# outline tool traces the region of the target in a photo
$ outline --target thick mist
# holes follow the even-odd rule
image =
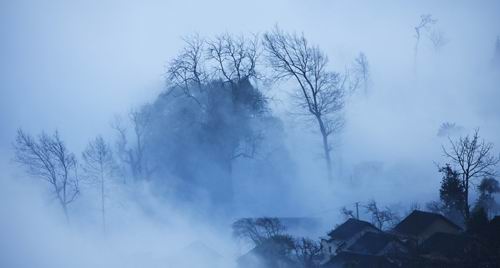
[[[325,225],[309,234],[314,240],[343,220],[339,208],[373,200],[404,213],[412,203],[423,205],[437,198],[440,179],[437,164],[446,164],[441,145],[448,145],[448,138],[469,134],[479,127],[482,138],[495,144],[495,154],[500,153],[500,67],[494,45],[500,33],[500,4],[495,1],[422,1],[406,4],[389,1],[254,1],[250,3],[235,3],[231,1],[103,1],[50,1],[46,3],[20,0],[0,3],[0,196],[0,267],[195,267],[202,265],[213,267],[235,267],[235,259],[248,251],[249,246],[231,238],[231,223],[239,217],[312,217],[320,219]],[[224,33],[249,36],[272,30],[277,25],[285,31],[301,33],[326,53],[330,60],[328,69],[348,71],[361,51],[368,59],[370,76],[366,88],[360,87],[346,98],[343,129],[332,136],[334,181],[327,181],[322,155],[320,138],[314,126],[295,116],[296,108],[289,93],[296,85],[290,81],[275,83],[260,81],[253,84],[267,99],[267,115],[247,124],[251,130],[268,130],[264,146],[265,157],[233,163],[235,197],[230,207],[219,206],[215,197],[224,195],[206,188],[221,189],[212,181],[199,182],[200,178],[224,177],[212,152],[214,141],[202,142],[201,130],[193,128],[189,136],[175,130],[185,124],[193,105],[161,97],[167,91],[166,70],[169,62],[184,46],[182,38],[196,33],[207,38]],[[131,109],[138,111],[145,108],[154,110],[160,121],[150,137],[156,150],[150,150],[156,174],[150,181],[122,187],[118,178],[109,185],[109,229],[103,236],[99,224],[98,192],[90,184],[83,184],[81,197],[70,207],[69,225],[42,181],[27,175],[14,161],[13,144],[18,127],[34,134],[58,130],[70,150],[79,157],[90,139],[102,134],[114,146],[118,136],[112,126],[117,116],[126,120]],[[433,28],[443,34],[443,45],[437,48],[427,36],[422,36],[415,56],[415,28],[422,14],[431,14],[437,21]],[[451,132],[440,129],[445,122],[457,125]],[[271,72],[263,59],[257,67],[264,73]],[[173,166],[184,160],[192,166]],[[204,186],[196,190],[190,183]]]

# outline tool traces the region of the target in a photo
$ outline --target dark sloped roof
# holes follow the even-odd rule
[[[382,233],[367,232],[361,237],[352,245],[347,249],[349,251],[366,254],[377,254],[386,247],[389,243],[394,241],[399,242],[393,235]]]
[[[361,231],[366,228],[371,228],[375,230],[379,230],[377,228],[370,223],[363,221],[351,218],[327,234],[333,239],[342,240],[350,239],[348,238],[350,238]]]
[[[439,214],[415,210],[397,225],[394,229],[394,231],[401,234],[410,235],[418,235],[423,231],[429,226],[436,221],[443,221],[447,223],[451,227],[460,232],[461,228],[449,220],[445,217]]]
[[[399,267],[387,258],[382,256],[377,256],[361,254],[346,252],[342,252],[331,258],[332,259],[320,267],[325,268],[332,268],[355,267],[364,268],[368,267],[373,268],[386,268]]]

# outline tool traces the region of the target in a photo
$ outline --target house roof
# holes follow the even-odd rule
[[[439,214],[415,210],[399,223],[394,229],[394,231],[400,234],[409,235],[417,235],[419,234],[432,224],[437,221],[442,221],[447,223],[450,227],[455,229],[460,232],[461,228],[449,220],[445,217]]]
[[[374,255],[377,254],[385,248],[389,243],[394,242],[400,243],[398,239],[392,235],[385,233],[381,233],[367,232],[361,237],[352,245],[346,249],[349,251],[366,254],[370,254]]]
[[[361,231],[367,228],[370,228],[374,230],[378,230],[377,228],[370,223],[363,221],[351,218],[327,234],[333,239],[340,240],[345,240],[350,238]]]
[[[320,267],[329,268],[352,267],[372,267],[376,268],[381,267],[388,268],[397,267],[399,266],[391,261],[386,257],[361,254],[355,253],[346,252],[342,252],[331,258],[328,262]]]

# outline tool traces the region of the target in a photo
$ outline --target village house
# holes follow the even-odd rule
[[[439,232],[451,234],[459,234],[462,230],[461,228],[445,217],[439,214],[415,210],[392,229],[392,232],[400,237],[405,241],[412,242],[417,246],[434,234]]]
[[[323,257],[324,257],[322,263],[326,263],[334,256],[338,253],[348,248],[352,245],[361,237],[368,232],[381,233],[382,231],[377,228],[369,222],[351,218],[330,232],[328,234],[328,238],[321,238],[321,246]]]
[[[367,232],[355,241],[352,245],[345,249],[346,252],[352,252],[362,254],[372,255],[379,256],[402,256],[408,254],[409,251],[406,245],[401,242],[396,236],[382,232]]]

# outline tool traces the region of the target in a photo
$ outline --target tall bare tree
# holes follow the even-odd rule
[[[444,32],[445,31],[439,30],[434,30],[429,33],[429,38],[432,43],[434,49],[437,51],[441,50],[441,48],[445,46],[449,41]]]
[[[365,94],[367,93],[368,89],[370,72],[369,68],[369,64],[368,60],[366,56],[362,51],[355,60],[355,64],[354,69],[355,75],[357,75],[362,82]]]
[[[317,123],[322,139],[324,156],[327,168],[328,178],[332,180],[332,168],[330,136],[342,127],[342,121],[340,116],[340,112],[343,108],[345,103],[344,98],[348,89],[357,86],[349,83],[348,75],[330,71],[327,70],[328,58],[317,46],[310,45],[306,38],[302,35],[290,34],[284,32],[277,27],[271,32],[264,34],[264,46],[270,66],[274,69],[275,80],[292,78],[298,83],[298,89],[295,94],[298,106],[306,112],[303,114],[313,119]]]
[[[259,245],[269,239],[277,236],[281,236],[285,234],[286,228],[281,222],[278,218],[272,218],[264,217],[262,218],[243,218],[238,220],[232,224],[233,234],[235,237],[252,241],[255,245]]]
[[[213,62],[212,67],[213,71],[211,76],[216,79],[221,79],[231,84],[233,88],[237,86],[239,82],[252,78],[257,76],[256,67],[259,54],[258,37],[256,34],[253,38],[248,38],[244,36],[234,36],[227,33],[207,41],[207,58]]]
[[[414,38],[415,36],[414,57],[414,68],[416,68],[417,63],[417,59],[419,50],[419,46],[422,35],[425,31],[427,33],[431,31],[432,26],[436,24],[437,20],[433,18],[431,14],[425,14],[420,16],[420,22],[414,27],[415,33]]]
[[[317,259],[321,253],[321,246],[316,241],[306,238],[301,238],[295,240],[293,252],[294,252],[295,257],[300,265],[300,267],[308,268],[312,268],[319,267],[319,263],[317,263]]]
[[[101,214],[102,226],[104,233],[106,230],[106,212],[105,199],[107,195],[106,190],[107,186],[107,182],[114,173],[116,166],[111,147],[105,142],[102,136],[97,136],[94,140],[90,141],[82,155],[84,162],[83,168],[88,178],[97,181],[100,189],[101,203]]]
[[[480,138],[478,129],[477,128],[472,136],[461,137],[457,140],[449,139],[449,148],[442,147],[445,156],[450,162],[449,164],[456,170],[461,178],[465,193],[465,218],[467,221],[470,217],[469,192],[472,183],[475,179],[487,177],[495,177],[497,174],[495,170],[496,165],[500,162],[500,157],[494,156],[492,151],[493,147],[493,143],[488,143],[481,139]]]
[[[69,152],[65,144],[61,139],[57,131],[50,135],[42,133],[36,138],[19,129],[17,135],[14,145],[15,153],[15,161],[25,167],[28,173],[47,181],[52,189],[52,193],[61,206],[67,221],[69,221],[68,210],[68,205],[76,199],[79,193],[79,180],[77,172],[77,161],[73,153]]]
[[[122,162],[127,166],[131,173],[134,181],[143,180],[149,180],[153,173],[153,169],[150,165],[146,152],[147,146],[145,137],[151,121],[151,115],[146,105],[142,109],[138,110],[135,109],[130,111],[129,116],[129,120],[132,130],[130,135],[124,122],[120,118],[116,118],[111,127],[117,132],[118,136],[117,146],[118,158]]]
[[[370,214],[372,218],[371,222],[375,225],[380,229],[383,229],[387,227],[391,227],[398,223],[400,218],[398,214],[387,207],[383,208],[379,208],[375,200],[371,200],[366,206],[366,211]],[[387,226],[388,223],[391,226]]]
[[[201,108],[205,108],[199,98],[205,82],[207,82],[208,77],[205,68],[205,52],[206,44],[205,40],[198,35],[195,35],[183,38],[185,45],[181,52],[170,62],[167,71],[167,75],[168,81],[174,85],[171,89],[178,88],[182,90],[183,94],[197,103]]]

